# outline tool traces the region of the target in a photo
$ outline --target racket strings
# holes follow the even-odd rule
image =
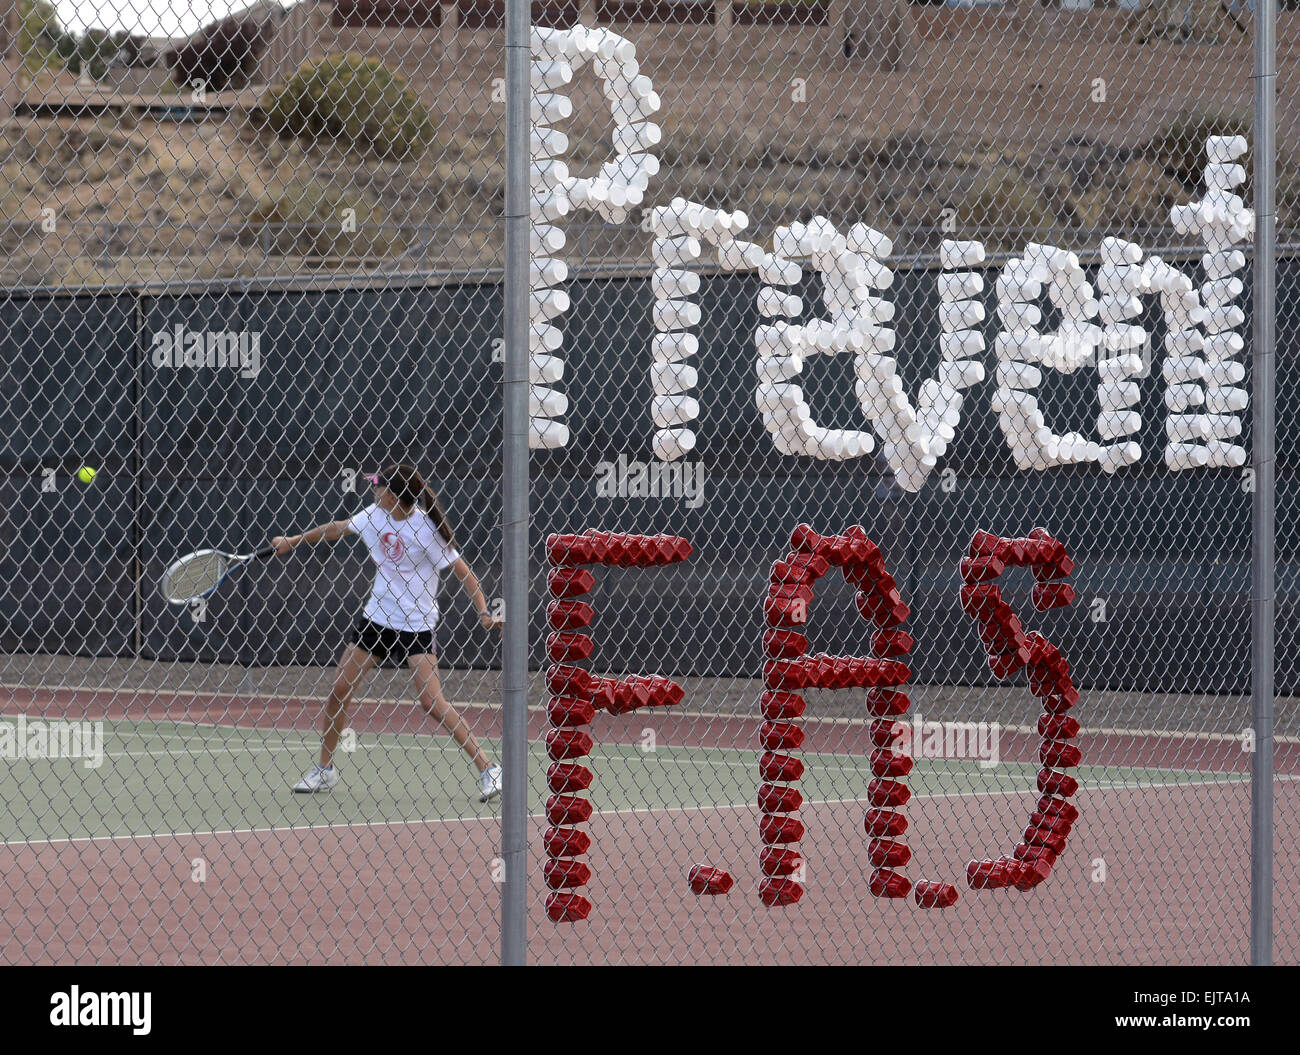
[[[220,580],[227,567],[225,558],[219,553],[193,555],[179,562],[167,571],[164,583],[164,592],[168,599],[175,602],[185,601],[200,596],[215,586]]]

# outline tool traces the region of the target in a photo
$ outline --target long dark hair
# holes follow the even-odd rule
[[[394,464],[383,469],[377,474],[376,482],[390,491],[402,505],[408,507],[418,502],[429,516],[448,545],[456,547],[453,529],[445,512],[442,508],[436,494],[414,467],[404,464]]]

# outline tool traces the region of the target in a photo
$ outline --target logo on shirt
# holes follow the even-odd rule
[[[396,563],[404,556],[406,548],[401,538],[397,533],[389,531],[381,534],[380,539],[386,558]]]

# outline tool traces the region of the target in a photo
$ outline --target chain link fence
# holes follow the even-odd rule
[[[1292,418],[1300,388],[1285,354],[1276,361],[1276,461],[1258,473],[1256,243],[1275,218],[1257,214],[1252,5],[561,0],[534,5],[511,62],[500,0],[262,3],[234,13],[105,6],[74,16],[41,0],[0,0],[0,284],[0,834],[0,960],[9,963],[768,963],[1243,963],[1262,958],[1261,917],[1278,961],[1297,962],[1295,649]],[[1277,349],[1294,345],[1299,143],[1283,79],[1276,135]],[[1275,583],[1275,711],[1252,712],[1261,637],[1252,624]],[[1255,580],[1252,508],[1275,487],[1276,560]],[[1277,19],[1277,69],[1300,49],[1300,23],[1286,10]],[[1277,811],[1270,875],[1262,854],[1252,801]]]

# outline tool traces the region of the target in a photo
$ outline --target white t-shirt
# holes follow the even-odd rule
[[[421,631],[435,629],[438,618],[437,596],[440,573],[459,559],[457,551],[446,542],[430,517],[417,505],[409,518],[398,520],[374,503],[348,520],[348,530],[361,536],[377,566],[375,581],[364,613],[366,618],[379,625],[402,631]]]

